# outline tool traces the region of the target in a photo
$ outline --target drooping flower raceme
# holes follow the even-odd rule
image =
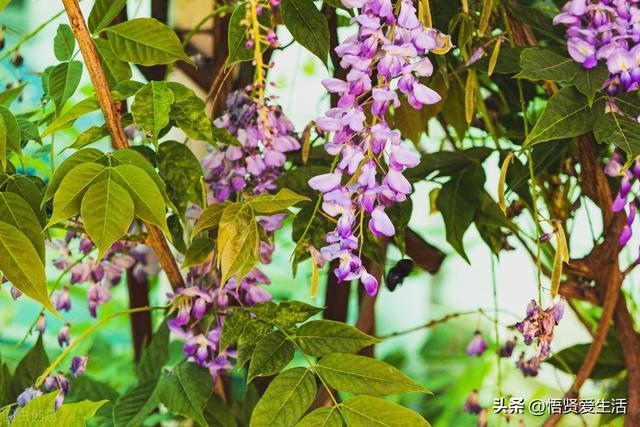
[[[637,90],[640,83],[640,11],[637,0],[570,0],[564,6],[561,13],[554,18],[554,23],[567,25],[567,41],[568,51],[572,58],[587,69],[595,68],[599,63],[605,63],[611,75],[605,84],[605,88],[610,95],[614,95],[627,91]]]
[[[322,211],[337,220],[335,230],[326,235],[327,245],[320,250],[326,260],[340,260],[335,272],[339,281],[360,279],[371,296],[377,292],[378,282],[363,266],[360,256],[364,235],[364,216],[369,215],[367,226],[375,237],[395,235],[395,227],[385,211],[391,204],[403,202],[412,191],[411,185],[403,174],[404,169],[418,166],[419,158],[415,153],[403,145],[400,132],[391,128],[386,118],[388,111],[400,107],[399,93],[404,95],[412,108],[418,109],[441,100],[439,94],[418,80],[433,73],[433,65],[427,57],[428,52],[445,53],[450,47],[449,38],[434,29],[426,28],[418,19],[415,8],[410,0],[401,0],[397,17],[391,0],[343,0],[344,6],[360,8],[360,14],[351,20],[358,27],[357,33],[343,41],[336,49],[342,67],[348,69],[346,80],[331,78],[323,80],[323,84],[328,91],[339,95],[338,105],[328,111],[315,122],[320,130],[334,133],[325,145],[326,152],[338,157],[335,169],[329,173],[312,178],[308,185],[323,194]],[[370,122],[366,119],[365,108],[369,111],[372,118]],[[371,81],[375,73],[377,81]]]
[[[615,151],[604,169],[605,173],[612,177],[622,177],[619,190],[611,206],[612,211],[618,213],[627,210],[627,221],[620,234],[619,239],[619,244],[624,247],[632,237],[632,227],[637,212],[636,207],[636,196],[632,190],[635,183],[640,177],[640,161],[636,160],[632,169],[624,169],[620,153]],[[640,263],[640,256],[638,259]]]
[[[542,361],[546,360],[550,354],[550,347],[554,336],[555,328],[564,315],[564,299],[561,298],[558,302],[552,304],[543,311],[535,300],[531,300],[527,307],[525,319],[515,324],[515,328],[521,333],[525,344],[530,345],[536,342],[536,353],[534,357],[527,361],[523,352],[515,365],[522,371],[525,376],[535,376]]]

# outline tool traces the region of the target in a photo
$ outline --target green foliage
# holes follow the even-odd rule
[[[162,367],[169,361],[169,329],[166,320],[158,327],[151,340],[144,348],[141,354],[140,360],[136,368],[137,373],[141,383],[145,383],[159,377]]]
[[[342,410],[342,414],[348,426],[360,427],[376,425],[405,426],[429,426],[429,424],[418,414],[395,403],[369,396],[356,396],[348,399],[341,405]]]
[[[169,114],[175,98],[173,93],[167,86],[165,82],[159,81],[151,81],[136,93],[134,101],[131,106],[132,115],[135,121],[152,140],[156,146],[159,133],[169,124]]]
[[[190,58],[186,55],[176,34],[167,26],[152,18],[137,18],[103,29],[107,34],[111,48],[116,55],[127,62],[148,66],[173,63],[180,60],[191,64]]]
[[[116,427],[126,427],[140,425],[145,419],[159,404],[159,400],[155,394],[155,390],[158,383],[158,378],[154,380],[136,385],[124,394],[119,397],[114,406],[113,411],[113,422]]]
[[[173,82],[168,82],[167,87],[173,92],[175,99],[171,106],[171,118],[180,129],[192,139],[213,142],[212,123],[205,112],[205,104],[192,90],[181,84]]]
[[[37,426],[50,427],[80,425],[84,425],[87,420],[91,418],[106,401],[93,402],[87,400],[80,402],[67,404],[63,404],[60,408],[54,411],[54,403],[57,393],[53,392],[34,399],[21,408],[18,414],[13,420],[11,425],[18,427],[28,427],[34,425],[34,420],[37,420]]]
[[[255,377],[272,375],[281,371],[293,359],[295,351],[294,345],[285,335],[278,331],[274,331],[261,338],[256,344],[249,367],[247,381],[252,381]]]
[[[180,215],[183,215],[189,202],[196,203],[201,203],[200,183],[203,178],[202,169],[198,160],[188,147],[176,141],[165,141],[159,145],[157,156],[157,164],[159,173],[166,185],[166,189],[168,197],[177,208]]]
[[[16,368],[11,379],[7,401],[11,402],[15,401],[16,397],[27,388],[33,385],[38,377],[49,365],[49,359],[44,349],[42,336],[39,336],[35,344],[25,355],[19,363]]]
[[[304,352],[313,356],[322,356],[334,352],[349,353],[358,351],[363,348],[381,341],[363,333],[357,329],[344,323],[330,320],[314,320],[305,324],[298,329],[296,336],[296,342]]]
[[[283,0],[280,6],[283,22],[295,40],[321,60],[326,66],[329,50],[329,30],[326,17],[318,10],[312,1],[304,0]]]
[[[97,33],[99,32],[111,24],[125,6],[127,0],[96,0],[88,18],[88,28],[93,33]]]
[[[60,112],[76,90],[80,82],[83,66],[81,62],[77,61],[71,61],[62,63],[54,67],[49,76],[48,86],[49,94],[56,106],[56,111]]]
[[[62,24],[58,26],[56,35],[54,39],[54,51],[56,58],[60,61],[67,61],[71,60],[74,52],[75,46],[75,38],[73,32],[71,28],[68,24]]]
[[[202,425],[208,425],[203,416],[203,412],[213,390],[212,378],[207,370],[193,363],[188,362],[184,362],[179,364],[171,371],[163,376],[158,384],[156,391],[159,400],[166,406],[169,411],[184,415],[194,420]]]
[[[640,123],[636,120],[626,115],[612,111],[610,112],[597,115],[593,124],[593,134],[598,142],[608,144],[613,144],[626,152],[630,158],[637,157],[640,153]]]

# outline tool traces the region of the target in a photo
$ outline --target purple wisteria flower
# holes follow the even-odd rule
[[[70,343],[70,323],[66,322],[60,330],[58,334],[58,342],[61,347],[64,347],[64,345],[69,345]]]
[[[511,340],[505,342],[504,345],[500,347],[499,352],[498,350],[499,357],[504,358],[512,357],[513,351],[517,342],[517,337],[514,336]]]
[[[287,154],[299,150],[301,145],[294,131],[294,126],[283,112],[280,106],[274,103],[275,97],[266,98],[264,109],[251,94],[253,87],[249,87],[233,92],[227,98],[227,111],[214,122],[217,127],[225,129],[240,142],[241,146],[221,145],[217,148],[212,148],[210,154],[203,159],[202,164],[205,171],[205,180],[210,188],[208,203],[216,203],[228,200],[235,194],[246,192],[250,194],[257,195],[276,189],[274,182],[281,174],[287,158]]]
[[[86,371],[87,364],[89,359],[88,356],[74,356],[71,361],[70,372],[74,378],[75,378],[82,374]]]
[[[640,11],[637,0],[570,0],[564,6],[561,13],[554,18],[554,24],[564,24],[568,26],[566,31],[568,52],[572,58],[586,69],[594,68],[600,63],[606,64],[611,77],[605,82],[605,88],[610,95],[616,95],[623,92],[637,90],[640,83]]]
[[[534,340],[537,340],[537,356],[540,360],[544,360],[548,358],[550,350],[550,346],[554,335],[555,328],[563,317],[564,311],[564,299],[562,298],[556,303],[552,304],[547,308],[543,310],[540,308],[535,300],[531,300],[527,307],[526,315],[522,322],[515,323],[515,328],[522,333],[525,344],[530,346]]]
[[[516,367],[521,370],[521,371],[525,377],[533,377],[537,376],[541,364],[541,360],[536,356],[528,360],[525,357],[525,353],[523,352],[519,355],[519,359],[516,363]]]
[[[488,347],[488,343],[483,337],[480,331],[475,331],[473,339],[469,343],[466,349],[467,356],[481,356]]]
[[[357,33],[345,39],[335,50],[341,59],[340,66],[348,70],[346,80],[327,78],[322,83],[328,91],[340,95],[337,105],[315,121],[320,130],[334,133],[324,146],[328,153],[339,157],[335,170],[309,179],[309,186],[323,194],[322,208],[325,213],[337,219],[336,229],[326,235],[327,246],[321,248],[321,254],[327,261],[338,260],[340,265],[333,271],[340,281],[362,280],[368,295],[375,295],[378,287],[378,280],[366,271],[359,254],[362,248],[364,215],[370,215],[367,225],[374,236],[394,236],[395,227],[385,211],[391,204],[404,202],[413,189],[403,174],[404,170],[418,165],[420,159],[413,151],[403,146],[400,132],[390,127],[386,119],[388,111],[401,107],[399,94],[405,96],[411,107],[418,109],[441,100],[439,94],[419,81],[433,73],[433,66],[427,56],[428,52],[445,53],[452,46],[448,37],[420,23],[412,1],[400,0],[398,16],[394,15],[394,6],[390,0],[342,0],[346,8],[360,8],[360,14],[351,20],[359,27]],[[372,121],[367,121],[365,111],[368,107]],[[377,82],[371,82],[375,71]]]
[[[636,160],[632,169],[624,169],[621,156],[619,152],[615,151],[612,155],[604,170],[606,174],[612,177],[621,177],[620,187],[611,207],[612,211],[617,213],[622,212],[627,208],[627,221],[620,234],[619,239],[619,245],[624,246],[628,243],[632,236],[632,226],[634,222],[637,211],[636,206],[636,195],[631,190],[635,183],[640,177],[640,160]]]

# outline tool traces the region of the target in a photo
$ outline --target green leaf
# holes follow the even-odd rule
[[[44,348],[42,336],[38,336],[37,340],[33,347],[28,351],[18,364],[14,373],[9,390],[9,400],[13,402],[19,394],[23,392],[27,388],[33,385],[39,376],[49,365],[49,359]]]
[[[174,100],[174,93],[167,87],[165,82],[159,81],[151,81],[137,92],[134,100],[131,106],[131,110],[134,120],[142,130],[150,136],[155,145],[156,144],[159,132],[169,124],[169,113]]]
[[[113,422],[116,427],[124,427],[137,426],[141,425],[148,415],[157,408],[160,403],[155,393],[158,382],[157,379],[149,382],[137,385],[123,395],[119,397],[114,406],[113,413]]]
[[[282,373],[273,380],[256,406],[251,418],[250,427],[288,426],[293,425],[302,417],[315,398],[317,388],[314,375],[310,370],[302,368],[293,368]]]
[[[436,177],[449,176],[455,175],[468,166],[479,165],[494,151],[485,147],[474,147],[463,151],[444,151],[426,154],[421,157],[420,164],[416,167],[407,171],[405,174],[410,182],[416,182],[429,177],[432,173],[437,172]]]
[[[173,82],[168,82],[167,87],[175,94],[175,101],[172,105],[170,115],[178,127],[191,139],[210,142],[213,140],[212,127],[212,121],[207,115],[205,109],[205,102],[201,99],[190,89],[181,84]]]
[[[0,116],[4,125],[4,128],[0,128],[0,147],[5,146],[5,150],[8,149],[19,155],[22,155],[21,146],[21,131],[16,119],[9,109],[3,106],[0,106]],[[4,138],[4,144],[1,142]]]
[[[169,343],[170,335],[166,320],[159,327],[152,337],[150,343],[143,348],[139,362],[136,367],[136,370],[141,383],[143,383],[157,379],[161,372],[162,367],[166,364],[169,359]]]
[[[142,220],[158,226],[166,235],[170,235],[168,228],[166,217],[166,207],[162,193],[156,184],[149,176],[146,171],[135,165],[122,164],[117,166],[113,169],[112,176],[113,180],[128,192],[132,199],[135,207],[135,215]]]
[[[605,64],[601,64],[592,69],[585,69],[581,66],[571,83],[575,85],[576,89],[581,93],[587,97],[590,106],[593,102],[596,92],[603,88],[604,85],[609,76],[609,72],[607,67]]]
[[[80,212],[82,199],[89,187],[101,180],[106,178],[108,174],[104,165],[92,162],[90,163],[82,163],[72,168],[63,178],[58,188],[55,193],[53,203],[53,213],[47,227],[76,215]]]
[[[261,339],[257,343],[252,356],[248,371],[247,382],[251,382],[255,377],[272,375],[278,373],[287,366],[294,356],[295,350],[293,343],[283,334],[279,331],[274,331],[265,336]]]
[[[618,343],[611,343],[607,341],[605,348],[600,354],[589,378],[596,380],[615,377],[626,369],[621,347]],[[577,344],[562,350],[554,355],[546,361],[560,370],[568,373],[574,375],[579,371],[585,355],[589,348],[590,344]]]
[[[126,0],[96,0],[96,1],[89,15],[88,22],[88,28],[93,33],[99,32],[111,24],[116,17],[120,14],[126,3]]]
[[[81,204],[81,212],[86,232],[99,250],[98,259],[102,259],[107,250],[127,232],[134,216],[134,202],[127,191],[112,179],[108,178],[97,182],[90,187],[83,196]]]
[[[522,70],[514,77],[519,78],[524,78],[532,80],[540,80],[562,82],[567,82],[572,80],[576,74],[582,67],[576,63],[573,59],[565,55],[561,55],[554,50],[536,47],[523,49],[520,59],[520,63]]]
[[[597,116],[593,125],[593,132],[596,139],[599,143],[613,144],[626,152],[630,158],[635,157],[640,154],[640,123],[629,117],[612,111],[608,113],[604,113]]]
[[[171,214],[167,220],[169,230],[171,234],[171,240],[172,244],[177,251],[182,254],[186,253],[187,248],[184,239],[184,230],[180,220],[179,216],[175,214]]]
[[[590,131],[593,126],[591,109],[586,98],[578,92],[573,87],[566,87],[559,91],[550,98],[543,113],[523,144],[523,148],[527,148],[535,144],[551,140],[574,137]]]
[[[254,49],[248,49],[244,46],[248,40],[246,36],[247,32],[247,28],[242,22],[246,17],[246,4],[239,4],[234,10],[231,16],[229,24],[228,39],[229,53],[227,59],[227,67],[235,63],[243,61],[249,61],[253,59],[254,53]],[[270,17],[267,10],[264,8],[262,13],[258,18],[260,23],[266,26],[270,26]],[[267,50],[268,44],[262,42],[262,51]]]
[[[397,395],[409,392],[428,392],[425,388],[416,383],[400,371],[384,362],[365,356],[337,353],[333,353],[325,356],[319,361],[316,368],[318,375],[332,387],[338,390],[358,394],[364,394],[380,396]]]
[[[218,236],[218,264],[221,268],[222,276],[221,283],[225,284],[231,277],[237,274],[238,282],[255,267],[259,258],[260,240],[257,224],[252,206],[247,203],[233,203],[224,210],[220,222]]]
[[[204,263],[211,254],[215,247],[214,240],[209,237],[209,236],[203,235],[195,238],[187,249],[184,260],[180,268],[184,269],[189,268]]]
[[[39,131],[37,125],[31,121],[23,118],[17,118],[17,123],[20,130],[20,136],[22,143],[26,144],[28,142],[33,140],[42,145],[42,141],[39,135]]]
[[[175,141],[167,141],[160,144],[158,152],[158,170],[166,185],[166,190],[169,198],[176,206],[179,214],[184,214],[189,202],[196,203],[201,203],[200,182],[203,176],[202,172],[202,168],[198,160],[190,149],[185,145]]]
[[[177,413],[188,417],[201,424],[206,426],[207,424],[203,417],[203,412],[208,401],[213,391],[213,383],[212,378],[208,370],[197,365],[191,362],[182,362],[170,373],[162,378],[159,383],[156,393],[161,402],[165,405],[170,412]]]
[[[98,410],[108,401],[104,400],[95,402],[85,400],[81,402],[64,404],[56,410],[54,408],[57,392],[53,392],[34,399],[22,408],[11,425],[15,427],[30,427],[35,425],[43,427],[76,426],[86,425],[86,421],[93,417]],[[34,424],[34,419],[39,421]]]
[[[60,24],[57,29],[56,35],[54,38],[54,51],[56,58],[60,61],[67,61],[71,60],[74,52],[75,46],[75,38],[73,32],[71,28],[68,24]]]
[[[224,351],[230,346],[237,342],[245,327],[251,319],[250,315],[247,311],[241,310],[233,310],[226,318],[222,329],[219,346],[219,351]]]
[[[100,109],[100,105],[98,101],[94,96],[83,100],[74,105],[51,122],[41,135],[41,139],[52,133],[70,126],[79,118],[84,115]]]
[[[531,49],[528,47],[504,47],[504,44],[500,50],[496,64],[493,73],[496,74],[512,74],[517,73],[521,70],[520,61],[522,51],[526,49]],[[489,64],[491,59],[490,56],[485,56],[471,65],[471,67],[479,71],[488,72]]]
[[[327,19],[316,7],[312,0],[283,0],[280,6],[280,10],[285,25],[295,40],[321,60],[326,66],[329,50],[329,31]]]
[[[45,264],[45,246],[44,237],[41,224],[38,218],[27,201],[15,193],[9,192],[0,192],[0,221],[4,222],[15,227],[27,237],[37,252],[42,263]]]
[[[108,83],[111,88],[119,82],[125,81],[131,79],[132,73],[129,63],[120,59],[113,51],[108,41],[102,38],[95,38],[94,43],[97,49],[101,63],[105,72]]]
[[[170,64],[180,60],[189,64],[193,63],[184,51],[178,37],[172,29],[153,18],[135,18],[105,29],[111,48],[116,55],[125,61],[147,66],[163,64]]]
[[[484,172],[481,166],[478,164],[469,166],[464,169],[454,176],[443,186],[438,195],[436,206],[441,213],[445,222],[447,240],[456,251],[468,262],[469,261],[463,247],[463,236],[473,220],[474,214],[479,207],[482,201],[482,195],[481,190],[485,180]]]
[[[27,83],[23,83],[16,86],[14,86],[0,93],[0,105],[8,107],[13,103],[13,101],[17,99],[27,85]]]
[[[331,407],[326,407],[318,408],[308,414],[301,420],[297,423],[295,427],[342,427],[343,423],[340,410],[333,406]]]
[[[0,270],[12,284],[24,294],[40,303],[58,317],[59,315],[53,306],[48,295],[45,268],[37,251],[27,237],[14,226],[4,222],[0,222]]]
[[[367,346],[381,342],[380,340],[364,333],[354,327],[341,322],[329,320],[314,320],[304,324],[297,330],[296,337],[296,341],[302,350],[306,353],[313,356],[322,356],[326,354],[337,352],[346,353],[350,353],[358,351]]]
[[[246,324],[238,340],[237,347],[237,363],[240,368],[251,358],[257,342],[264,336],[272,330],[271,325],[259,320],[255,319],[246,323]]]
[[[250,204],[257,215],[265,215],[278,213],[300,202],[306,201],[310,201],[309,197],[299,195],[292,191],[286,188],[281,188],[276,195],[265,194],[249,199],[248,202]]]
[[[74,93],[79,85],[82,74],[83,66],[81,62],[77,61],[69,61],[55,66],[49,77],[49,94],[56,106],[56,111],[60,112],[66,103]]]
[[[238,424],[231,410],[219,396],[215,394],[212,394],[205,407],[203,416],[209,427],[237,427]]]
[[[2,165],[2,169],[5,170],[7,166],[7,129],[4,121],[0,115],[0,164]]]
[[[314,306],[298,301],[284,301],[277,306],[274,318],[274,322],[279,326],[285,329],[288,329],[294,326],[295,324],[304,322],[316,314],[322,312],[323,308]]]
[[[395,403],[369,396],[356,396],[348,399],[341,405],[343,417],[349,427],[402,426],[409,426],[416,427],[423,426],[428,427],[429,423],[420,415]]]
[[[5,405],[8,401],[12,377],[8,367],[6,363],[5,363],[0,360],[0,404]],[[2,420],[0,416],[0,427],[2,424]]]
[[[202,213],[197,222],[192,232],[191,236],[193,237],[197,235],[198,233],[217,227],[222,217],[223,211],[232,203],[226,200],[225,202],[213,204],[208,206]]]
[[[102,151],[95,149],[89,148],[80,150],[74,153],[62,162],[56,169],[48,184],[43,200],[43,204],[53,198],[61,183],[65,176],[73,169],[80,164],[93,162],[103,155]]]
[[[42,195],[40,189],[34,181],[34,177],[30,177],[18,175],[13,175],[7,183],[5,190],[17,194],[25,200],[29,205],[38,218],[41,225],[44,227],[46,223],[46,215],[44,209],[41,208]]]

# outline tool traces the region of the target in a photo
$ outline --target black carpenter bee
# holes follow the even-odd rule
[[[386,285],[389,291],[393,292],[397,286],[401,285],[406,277],[412,272],[414,265],[413,261],[409,259],[402,259],[397,262],[395,266],[390,269],[387,273],[386,278]]]

